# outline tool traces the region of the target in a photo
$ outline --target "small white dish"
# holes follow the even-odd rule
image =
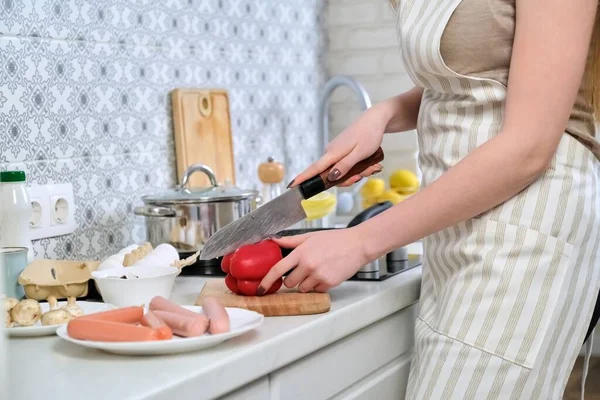
[[[158,296],[169,298],[176,278],[181,271],[180,268],[164,266],[149,266],[133,267],[127,267],[113,268],[92,272],[92,276],[103,299],[107,303],[112,304],[118,307],[137,306],[148,304],[153,297]],[[121,279],[120,276],[136,277],[131,279]]]
[[[17,326],[5,329],[9,336],[16,337],[35,337],[52,335],[56,334],[57,329],[65,324],[44,326],[39,320],[35,325],[29,326]],[[114,307],[105,303],[81,301],[77,301],[76,304],[81,307],[85,315],[107,310]],[[40,303],[43,313],[49,311],[49,307],[48,303]],[[58,302],[59,307],[62,307],[68,303],[66,301]]]
[[[61,338],[69,342],[85,347],[99,349],[109,353],[127,355],[156,355],[175,354],[204,349],[216,346],[227,340],[240,335],[257,327],[263,322],[264,316],[256,312],[238,308],[226,308],[230,318],[230,331],[226,333],[212,335],[208,333],[200,337],[188,338],[183,338],[175,336],[170,340],[153,341],[143,342],[104,342],[79,340],[69,337],[66,326],[61,326],[57,331],[57,335]],[[198,313],[202,311],[202,307],[194,306],[182,306],[185,308]]]

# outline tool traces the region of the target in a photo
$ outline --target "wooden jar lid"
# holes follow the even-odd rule
[[[258,170],[258,175],[260,180],[264,183],[272,184],[279,183],[284,179],[285,171],[283,166],[280,162],[275,162],[273,158],[269,157],[266,163],[260,163]]]

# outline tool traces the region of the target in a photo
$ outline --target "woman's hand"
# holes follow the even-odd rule
[[[384,133],[404,132],[415,128],[419,110],[423,89],[416,87],[404,93],[381,102],[364,112],[359,118],[332,141],[328,145],[323,156],[295,178],[287,187],[293,187],[321,173],[333,165],[328,180],[334,181],[347,174],[354,165],[372,155],[381,145]],[[370,176],[381,171],[383,166],[376,164],[363,171],[358,175],[353,176],[337,186],[349,186],[357,182],[364,177]]]
[[[373,107],[361,114],[359,118],[328,144],[324,155],[295,178],[287,187],[293,187],[319,174],[334,164],[334,166],[326,178],[330,181],[334,181],[345,175],[354,165],[372,155],[380,146],[383,140],[384,129],[388,121],[378,107]],[[369,167],[358,175],[354,175],[337,186],[349,186],[364,178],[379,172],[383,169],[379,163]]]
[[[370,261],[363,248],[363,241],[356,228],[329,230],[282,238],[271,239],[283,248],[295,248],[290,254],[273,267],[263,279],[256,294],[261,295],[279,278],[288,271],[295,268],[284,280],[284,285],[289,288],[297,286],[300,292],[308,292],[313,290],[319,292],[325,292],[352,277],[359,269]]]

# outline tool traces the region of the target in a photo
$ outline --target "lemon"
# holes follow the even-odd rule
[[[384,193],[385,189],[385,180],[378,178],[369,178],[360,189],[361,196],[365,199],[372,199],[377,197]]]
[[[309,221],[322,218],[328,215],[335,209],[337,202],[336,196],[329,192],[323,192],[300,202],[307,216],[307,220]]]
[[[363,209],[367,209],[369,208],[377,203],[377,199],[375,198],[364,198],[362,202],[362,207]]]
[[[389,179],[391,189],[396,192],[402,195],[415,193],[419,188],[420,184],[418,178],[412,171],[408,170],[395,170],[391,175]]]
[[[377,202],[381,202],[388,201],[392,202],[394,205],[397,204],[402,201],[407,197],[405,196],[400,194],[393,190],[386,190],[382,195],[377,198]]]

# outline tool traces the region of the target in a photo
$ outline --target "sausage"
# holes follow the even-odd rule
[[[150,341],[159,340],[157,332],[148,327],[140,326],[126,323],[122,323],[109,321],[84,318],[79,317],[69,321],[67,327],[67,331],[70,337],[80,340],[85,340],[105,342],[127,342]]]
[[[209,332],[212,334],[227,333],[230,329],[230,321],[229,316],[226,310],[216,298],[208,297],[203,300],[202,309],[204,313],[205,313],[209,320]]]
[[[153,312],[169,326],[174,334],[183,337],[195,337],[204,335],[208,328],[209,322],[207,317],[201,314],[196,314],[196,317],[191,317],[166,311],[157,310]]]
[[[89,319],[97,320],[114,322],[130,324],[136,324],[140,322],[144,314],[144,309],[140,306],[130,306],[116,309],[89,314],[82,316],[78,317],[78,319],[82,319],[91,320]]]
[[[173,333],[170,327],[152,311],[148,311],[141,319],[141,325],[149,327],[155,331],[161,340],[168,340],[173,337]]]
[[[184,308],[177,304],[163,297],[159,296],[155,296],[151,301],[149,307],[151,311],[164,311],[194,318],[201,316],[203,315]]]

